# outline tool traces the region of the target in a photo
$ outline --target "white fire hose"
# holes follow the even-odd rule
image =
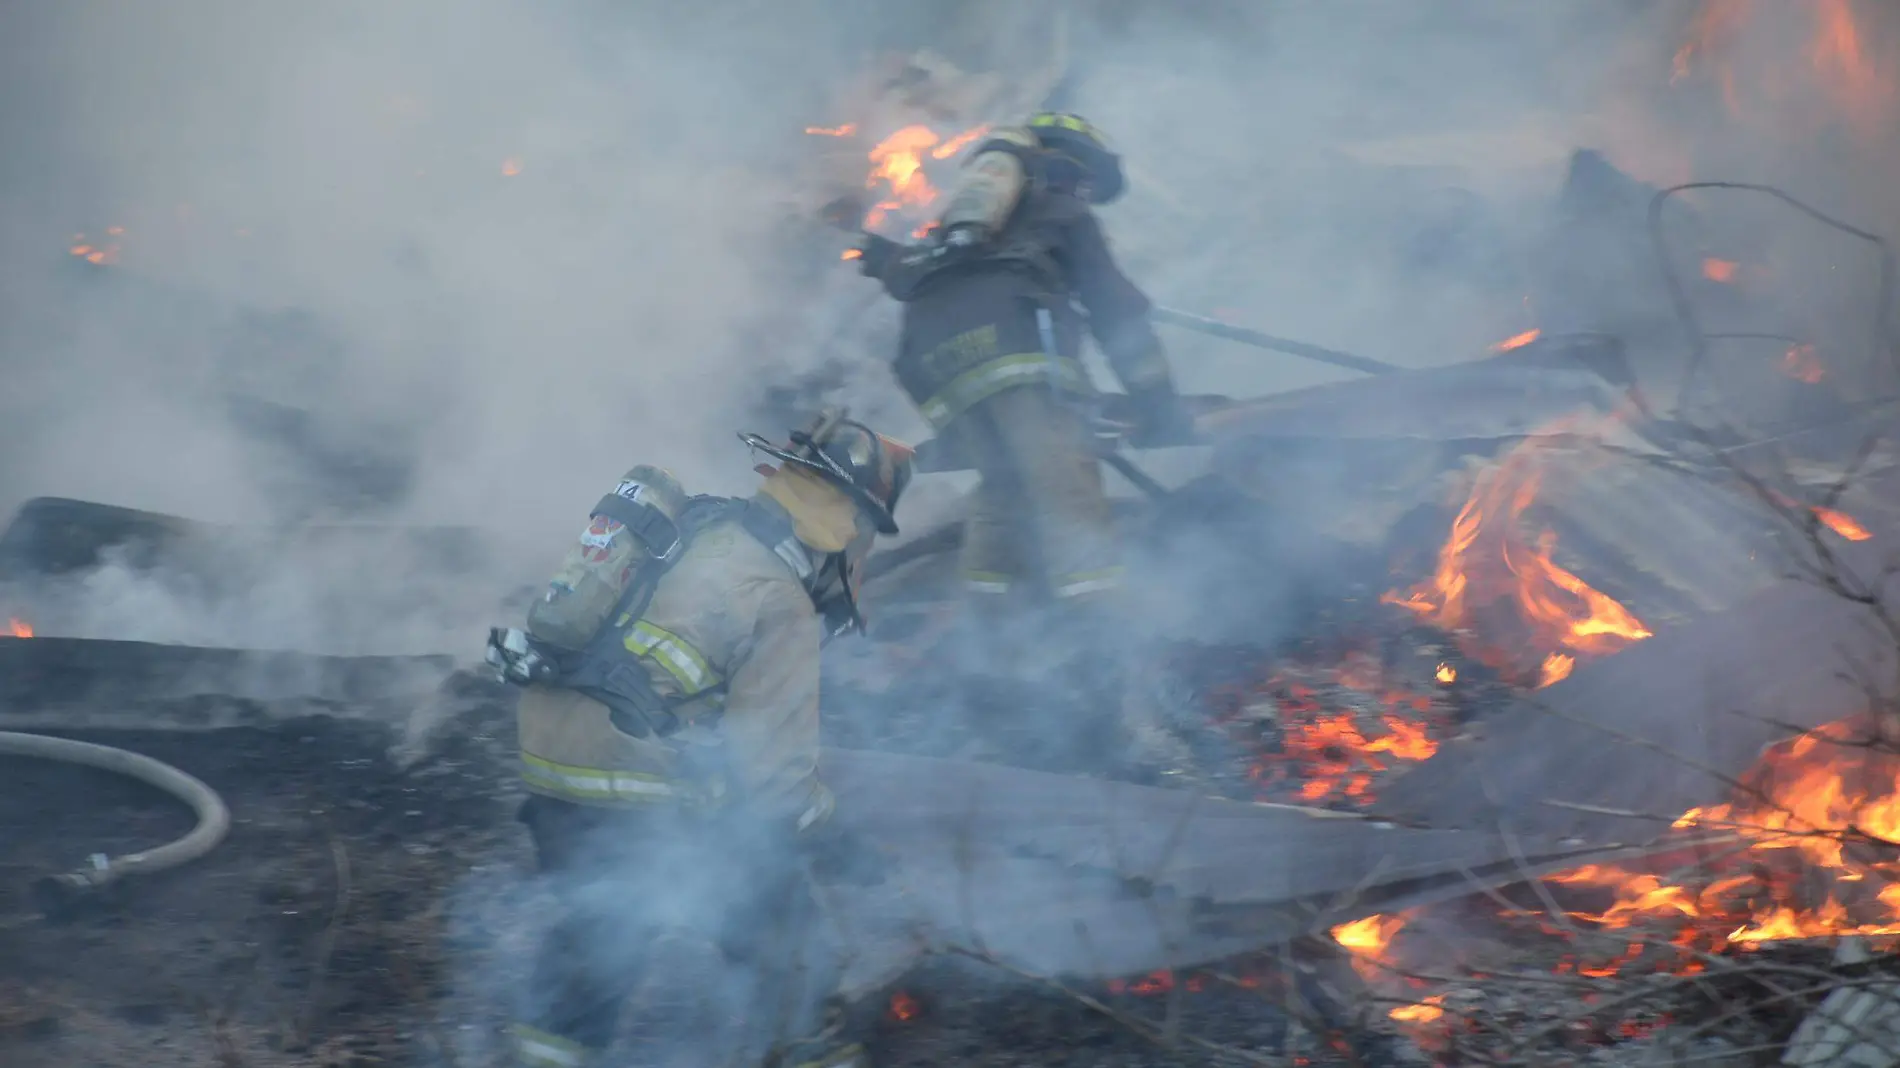
[[[175,868],[205,855],[222,841],[230,827],[230,813],[219,795],[199,779],[152,758],[113,747],[42,735],[0,731],[0,755],[26,756],[86,766],[121,774],[155,787],[188,805],[197,817],[197,825],[185,836],[154,849],[113,857],[95,853],[85,868],[42,879],[35,889],[49,897],[48,906],[100,889],[129,876],[147,875]]]

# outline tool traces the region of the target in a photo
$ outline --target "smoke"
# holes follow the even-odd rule
[[[733,489],[732,426],[759,371],[803,354],[759,350],[743,331],[784,285],[770,242],[790,191],[776,160],[816,108],[836,36],[803,4],[686,17],[658,5],[344,4],[294,11],[209,0],[159,12],[141,4],[13,10],[8,57],[18,56],[5,206],[8,319],[25,324],[6,361],[32,388],[10,390],[6,499],[60,492],[229,521],[297,513],[297,502],[277,500],[293,462],[266,450],[229,414],[226,394],[305,410],[342,445],[384,446],[414,470],[394,516],[434,522],[521,525],[563,516],[637,456],[658,454],[710,489]],[[65,251],[74,236],[118,247],[110,269],[89,272]],[[301,315],[307,328],[244,330],[245,318]]]
[[[896,314],[836,258],[841,242],[809,217],[839,181],[816,166],[805,126],[854,121],[841,87],[872,67],[872,49],[932,46],[970,69],[1039,70],[1055,5],[933,5],[929,15],[851,0],[700,4],[446,0],[263,5],[235,0],[9,5],[0,30],[0,509],[51,493],[247,526],[340,516],[479,528],[511,547],[475,573],[388,554],[234,549],[245,592],[205,597],[112,565],[90,578],[72,628],[87,633],[360,652],[475,647],[486,622],[476,607],[543,578],[609,480],[637,461],[672,467],[695,492],[746,492],[752,476],[734,433],[756,416],[835,398],[901,435],[923,432],[884,372]],[[1568,256],[1553,207],[1581,147],[1650,186],[1705,176],[1779,181],[1876,230],[1893,219],[1888,146],[1840,96],[1838,72],[1801,54],[1814,29],[1762,0],[1744,32],[1712,43],[1671,80],[1698,3],[1236,2],[1170,5],[1068,3],[1061,101],[1108,129],[1129,162],[1132,192],[1101,215],[1126,268],[1158,301],[1414,367],[1457,363],[1573,307],[1579,328],[1603,309],[1657,300],[1638,214],[1585,220],[1633,242],[1540,291],[1550,261]],[[1139,592],[1133,646],[1183,633],[1276,635],[1296,619],[1300,586],[1336,566],[1307,536],[1219,542],[1162,531],[1156,546],[1177,568]],[[1796,246],[1759,209],[1698,204],[1716,234],[1802,284],[1769,323],[1800,334],[1866,309],[1865,250]],[[1166,335],[1183,390],[1245,397],[1345,378],[1339,371],[1173,331]],[[1319,454],[1283,481],[1282,517],[1320,516],[1354,507],[1356,461]],[[956,514],[925,482],[899,513],[908,534]],[[1870,69],[1891,74],[1890,28],[1862,10]]]
[[[1825,193],[1848,213],[1885,207],[1885,187],[1854,177],[1875,154],[1865,106],[1840,94],[1887,73],[1877,48],[1883,28],[1862,12],[1868,75],[1844,75],[1802,51],[1815,30],[1793,14],[1755,12],[1742,32],[1714,36],[1675,77],[1697,3],[1524,5],[1492,0],[1395,10],[1381,4],[972,5],[908,15],[848,0],[723,5],[343,3],[296,11],[196,0],[163,12],[136,3],[18,7],[5,15],[6,103],[0,106],[0,509],[39,493],[248,524],[341,514],[475,527],[545,547],[498,586],[533,581],[598,488],[636,459],[673,466],[696,490],[742,492],[750,483],[731,431],[826,400],[845,400],[896,433],[924,433],[883,369],[895,318],[809,214],[850,177],[815,167],[807,125],[857,120],[874,50],[927,46],[967,68],[1032,82],[1056,58],[1068,71],[1053,100],[1086,112],[1115,136],[1133,173],[1132,193],[1103,215],[1127,267],[1160,301],[1419,367],[1473,358],[1487,345],[1561,315],[1542,305],[1551,211],[1574,148],[1592,146],[1634,178],[1659,184],[1717,167]],[[1334,369],[1168,330],[1186,390],[1246,396],[1347,377]],[[1625,261],[1576,277],[1551,302],[1612,303],[1577,290],[1639,290]],[[1773,68],[1774,91],[1746,80],[1749,70]],[[115,262],[95,267],[69,247],[103,252]]]

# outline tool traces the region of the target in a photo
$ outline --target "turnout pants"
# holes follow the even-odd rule
[[[696,819],[670,807],[636,810],[595,808],[537,796],[524,803],[520,817],[532,835],[541,871],[551,880],[560,911],[534,957],[527,999],[516,1034],[518,1064],[539,1068],[577,1068],[594,1063],[615,1038],[626,1004],[649,977],[653,948],[664,935],[683,934],[716,948],[716,963],[697,999],[708,1024],[696,1033],[656,1035],[697,1063],[757,1063],[792,1034],[803,1033],[814,984],[802,971],[817,912],[789,830],[751,828],[733,819]],[[681,1030],[676,1010],[650,1020],[656,1033]]]
[[[967,526],[962,569],[967,590],[980,605],[988,598],[1016,596],[1034,600],[1083,603],[1106,600],[1117,591],[1121,577],[1112,518],[1100,468],[1080,411],[1045,388],[1031,386],[1007,390],[981,401],[958,418],[953,431],[975,461],[981,480]]]
[[[1100,466],[1080,409],[1046,388],[1026,386],[997,393],[957,418],[953,431],[975,462],[981,479],[967,524],[961,574],[975,621],[974,634],[980,704],[1024,709],[1025,745],[1038,753],[1037,765],[1099,771],[1123,749],[1121,675],[1125,652],[1121,567],[1115,528]]]

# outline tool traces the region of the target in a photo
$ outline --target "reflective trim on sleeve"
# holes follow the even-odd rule
[[[525,783],[553,795],[584,803],[630,805],[691,801],[694,793],[683,785],[657,775],[621,769],[601,769],[559,764],[523,751],[521,775]]]
[[[1011,577],[1002,573],[983,571],[966,571],[963,576],[963,584],[969,592],[996,595],[1008,594],[1012,587]]]
[[[580,1043],[525,1025],[517,1025],[513,1029],[517,1062],[525,1068],[581,1068],[593,1053]]]
[[[812,803],[798,817],[795,824],[795,832],[801,833],[823,823],[830,818],[835,809],[835,798],[831,791],[821,783],[815,783]]]
[[[986,362],[958,376],[932,396],[919,404],[921,414],[935,427],[940,429],[956,416],[975,404],[1009,388],[1040,382],[1053,382],[1063,388],[1086,392],[1088,387],[1086,375],[1077,361],[1067,357],[1051,357],[1043,353],[1026,353],[1001,357]]]
[[[624,648],[636,655],[652,659],[680,684],[682,697],[692,697],[716,685],[720,678],[696,649],[682,638],[642,619],[634,625],[623,641]]]
[[[1117,566],[1093,571],[1075,573],[1061,577],[1054,585],[1053,594],[1057,599],[1078,597],[1094,593],[1110,591],[1120,586],[1124,568]]]

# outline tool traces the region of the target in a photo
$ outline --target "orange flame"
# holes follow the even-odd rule
[[[1708,0],[1698,11],[1690,27],[1689,38],[1673,55],[1671,83],[1676,83],[1689,76],[1697,57],[1722,46],[1738,29],[1748,9],[1749,0]]]
[[[1280,683],[1274,687],[1281,710],[1281,740],[1277,751],[1249,767],[1249,778],[1263,786],[1298,784],[1293,792],[1304,803],[1348,801],[1362,804],[1373,800],[1372,788],[1377,777],[1400,761],[1423,761],[1439,749],[1425,724],[1412,717],[1430,708],[1430,699],[1424,696],[1384,690],[1381,678],[1352,679],[1353,671],[1377,669],[1351,663],[1339,672],[1341,683],[1357,690],[1378,690],[1387,711],[1378,718],[1383,731],[1368,737],[1354,711],[1326,712],[1311,689],[1296,683]]]
[[[1392,939],[1405,924],[1405,916],[1398,914],[1390,915],[1377,914],[1332,927],[1329,933],[1336,942],[1356,955],[1378,960],[1384,959]]]
[[[1857,542],[1868,540],[1873,536],[1861,524],[1850,515],[1840,511],[1820,506],[1813,506],[1812,510],[1818,521],[1836,534],[1848,540]]]
[[[1553,560],[1556,533],[1546,528],[1533,539],[1524,536],[1525,515],[1535,501],[1541,482],[1540,457],[1571,425],[1564,420],[1515,445],[1498,463],[1478,477],[1440,552],[1434,574],[1408,592],[1387,591],[1380,600],[1414,611],[1434,626],[1459,636],[1467,654],[1501,671],[1523,676],[1526,653],[1534,652],[1539,665],[1537,686],[1549,685],[1569,675],[1579,654],[1601,657],[1653,633],[1625,607]],[[1501,634],[1527,624],[1529,649],[1512,650],[1485,646],[1472,637],[1482,619],[1492,617],[1500,608],[1514,611],[1515,621],[1492,620]]]
[[[1880,105],[1891,93],[1892,87],[1873,66],[1865,52],[1850,0],[1816,0],[1814,8],[1818,28],[1806,52],[1815,69],[1827,78],[1827,87],[1853,119],[1864,126],[1881,121]]]
[[[1825,368],[1817,356],[1814,345],[1804,343],[1788,348],[1780,363],[1780,370],[1790,378],[1809,384],[1817,384],[1825,378]]]
[[[1873,534],[1851,515],[1840,510],[1818,505],[1804,505],[1778,492],[1769,491],[1770,495],[1784,508],[1791,510],[1807,509],[1818,523],[1844,539],[1856,542],[1870,540]]]
[[[900,990],[893,994],[890,1000],[889,1007],[890,1015],[895,1019],[901,1021],[908,1021],[914,1019],[918,1014],[920,1006],[916,999],[908,993]]]
[[[864,186],[879,196],[862,221],[866,229],[877,230],[894,217],[903,223],[914,237],[921,237],[928,231],[930,214],[942,194],[928,174],[928,161],[950,160],[991,129],[986,124],[971,128],[946,138],[927,125],[913,124],[896,130],[872,147],[867,154],[870,166]],[[806,127],[806,134],[836,137],[856,136],[858,128],[854,123],[835,127]]]
[[[1871,57],[1855,15],[1853,0],[1813,0],[1804,4],[1753,4],[1751,0],[1705,0],[1672,62],[1671,84],[1684,80],[1700,65],[1716,75],[1729,113],[1738,120],[1752,117],[1743,103],[1743,88],[1769,101],[1786,96],[1790,86],[1818,80],[1818,88],[1845,117],[1867,135],[1884,133],[1888,105],[1896,87],[1890,69],[1881,69]],[[1812,27],[1799,51],[1775,56],[1754,56],[1749,70],[1736,71],[1737,41],[1757,11],[1780,13],[1797,12],[1812,20]],[[1757,35],[1764,41],[1798,41],[1781,26]]]
[[[501,163],[501,174],[505,177],[511,177],[519,175],[523,169],[523,163],[520,157],[510,156]]]
[[[1439,683],[1448,685],[1455,682],[1458,676],[1456,668],[1448,663],[1440,662],[1435,669],[1435,678]]]
[[[16,638],[34,638],[34,629],[26,622],[18,618],[9,618],[8,623],[9,636]]]
[[[1557,885],[1607,888],[1615,900],[1601,912],[1572,912],[1571,917],[1609,929],[1669,923],[1677,928],[1667,940],[1680,947],[1712,951],[1728,946],[1744,949],[1784,939],[1850,936],[1900,937],[1900,863],[1892,860],[1892,846],[1900,843],[1900,757],[1881,751],[1851,723],[1835,723],[1774,745],[1742,780],[1737,801],[1687,811],[1672,826],[1731,832],[1745,841],[1745,849],[1716,859],[1702,886],[1672,883],[1657,875],[1592,864],[1544,880]],[[1637,956],[1634,952],[1599,970],[1611,974]]]
[[[1720,283],[1729,284],[1734,282],[1739,269],[1739,264],[1734,261],[1712,258],[1704,258],[1702,265],[1702,272],[1705,278]]]
[[[105,265],[117,263],[120,257],[121,247],[116,240],[93,242],[82,233],[74,235],[69,246],[69,254],[96,265]],[[110,226],[105,232],[108,238],[118,238],[125,234],[125,228],[121,226]]]
[[[1513,350],[1524,346],[1538,339],[1541,335],[1541,329],[1533,328],[1491,345],[1490,350],[1495,353],[1500,353]]]
[[[1404,1023],[1428,1023],[1437,1021],[1445,1015],[1442,1006],[1444,995],[1438,994],[1429,996],[1416,1004],[1400,1006],[1393,1009],[1388,1014],[1391,1019]]]

